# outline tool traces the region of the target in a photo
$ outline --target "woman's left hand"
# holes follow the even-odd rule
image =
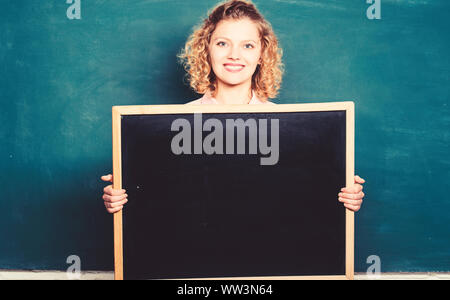
[[[341,191],[338,195],[338,200],[343,203],[345,207],[355,212],[357,212],[361,207],[362,201],[363,203],[363,198],[365,194],[362,192],[363,188],[362,184],[365,183],[365,180],[361,178],[357,175],[354,176],[355,183],[353,187],[348,188],[346,187],[341,189]]]

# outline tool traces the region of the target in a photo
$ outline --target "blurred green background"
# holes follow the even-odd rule
[[[82,270],[113,270],[113,218],[105,212],[101,196],[105,185],[99,177],[112,171],[111,105],[180,104],[198,98],[184,82],[184,71],[176,57],[194,26],[204,18],[217,1],[155,0],[81,1],[81,20],[69,20],[65,12],[70,5],[61,0],[16,0],[1,2],[0,11],[0,141],[0,180],[2,191],[0,198],[0,269],[67,269],[66,258],[74,253],[80,257]],[[356,214],[356,245],[355,270],[364,273],[369,265],[366,260],[369,255],[379,255],[383,272],[410,271],[450,271],[450,199],[449,195],[450,145],[449,83],[450,65],[450,2],[446,0],[381,0],[381,20],[370,20],[366,17],[367,1],[341,0],[300,1],[293,0],[253,1],[272,25],[283,47],[286,70],[281,94],[273,102],[288,103],[354,101],[356,106],[356,173],[366,179],[365,190],[366,195],[362,210]]]

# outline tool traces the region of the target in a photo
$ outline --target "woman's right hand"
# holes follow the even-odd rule
[[[119,211],[122,210],[124,204],[128,202],[127,198],[128,194],[125,194],[126,190],[122,189],[113,189],[112,183],[111,185],[106,186],[103,191],[104,191],[103,198],[106,209],[109,213],[114,213]],[[104,181],[113,182],[113,176],[110,174],[100,177]]]

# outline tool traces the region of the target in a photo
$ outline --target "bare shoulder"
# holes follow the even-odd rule
[[[268,100],[264,100],[266,101],[260,101],[259,103],[255,103],[255,104],[270,105],[276,105],[277,103],[272,102]]]
[[[201,105],[201,98],[196,100],[195,100],[185,103],[187,105]]]
[[[202,98],[195,100],[185,103],[187,105],[201,105],[202,103]],[[262,103],[258,103],[260,104],[267,105],[276,105],[276,103],[270,101],[266,101]]]

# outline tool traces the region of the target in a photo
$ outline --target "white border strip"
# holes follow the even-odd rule
[[[70,280],[65,271],[49,271],[35,270],[31,271],[13,270],[0,270],[0,280]],[[87,271],[85,272],[81,272],[79,280],[114,280],[114,271],[109,272]]]
[[[65,271],[43,271],[39,270],[33,271],[7,270],[0,270],[0,280],[69,280]],[[370,277],[363,273],[356,273],[354,279],[357,280],[450,280],[450,272],[409,273],[382,273],[378,278]],[[88,272],[81,272],[80,280],[114,280],[114,272],[86,271]]]

